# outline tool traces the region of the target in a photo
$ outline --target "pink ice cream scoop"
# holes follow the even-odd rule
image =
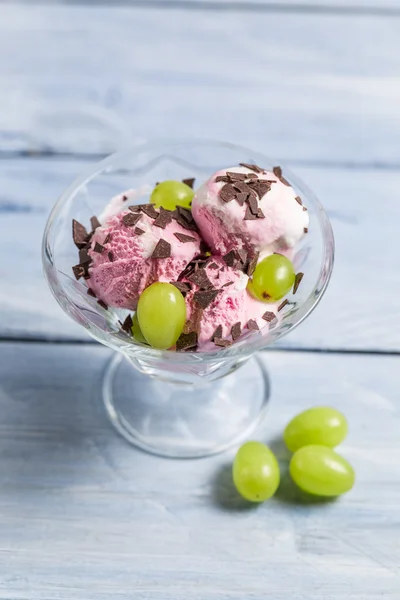
[[[242,166],[220,170],[213,175],[197,190],[192,203],[192,212],[202,236],[214,253],[224,255],[233,249],[243,248],[252,253],[260,252],[263,257],[277,251],[285,251],[295,246],[307,230],[309,221],[308,213],[301,200],[283,177],[279,167],[274,168],[274,172],[265,171],[257,167],[253,169]]]
[[[136,213],[128,210],[110,217],[104,224],[95,230],[88,253],[92,261],[89,268],[88,286],[99,300],[103,301],[108,306],[131,309],[135,309],[140,295],[147,286],[156,281],[167,282],[174,281],[192,259],[200,253],[200,238],[192,221],[187,225],[182,215],[178,215],[178,221],[175,213],[161,209],[157,211],[153,205],[145,205],[143,209],[135,208]]]
[[[185,332],[197,331],[198,336],[197,349],[201,351],[218,349],[235,341],[248,331],[268,328],[271,324],[275,325],[279,320],[276,304],[269,304],[256,300],[248,293],[246,288],[248,281],[247,275],[241,271],[227,266],[224,260],[218,256],[211,256],[203,267],[188,275],[182,282],[190,284],[191,289],[186,295],[188,321],[185,328]]]

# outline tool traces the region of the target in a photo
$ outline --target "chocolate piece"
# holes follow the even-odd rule
[[[100,254],[103,252],[104,248],[105,247],[97,242],[96,241],[93,251]]]
[[[196,348],[197,344],[198,336],[195,331],[192,331],[188,333],[182,333],[178,339],[176,343],[176,351],[182,351]]]
[[[244,167],[252,171],[254,171],[257,173],[262,173],[265,171],[256,165],[255,164],[239,163],[239,165]]]
[[[229,172],[226,173],[226,174],[230,179],[232,181],[243,181],[246,179],[246,175],[241,173]]]
[[[245,213],[244,220],[256,220],[257,218],[257,216],[252,213],[249,206],[248,206]]]
[[[213,340],[215,345],[221,347],[227,347],[231,345],[233,343],[229,340],[218,338],[214,338],[214,340]]]
[[[268,182],[259,180],[256,182],[252,183],[251,188],[256,192],[260,199],[271,189],[271,184]]]
[[[73,218],[72,223],[72,230],[73,240],[76,246],[80,249],[86,245],[88,233],[85,227]]]
[[[246,179],[258,179],[258,175],[255,173],[254,173],[250,172],[252,173],[247,173],[246,175]]]
[[[158,242],[154,249],[153,254],[152,252],[151,258],[156,259],[162,259],[169,258],[171,255],[171,247],[170,243],[165,240],[161,238]]]
[[[266,218],[265,217],[265,216],[261,208],[258,208],[257,214],[257,218],[260,219]]]
[[[227,266],[231,267],[235,267],[234,266],[236,263],[237,256],[235,250],[232,250],[227,253],[227,254],[223,256],[223,259]]]
[[[114,258],[113,252],[111,251],[109,251],[108,254],[108,258],[110,262],[113,262]]]
[[[250,194],[251,193],[251,189],[247,183],[240,181],[235,181],[233,185],[235,190],[237,190],[237,192]]]
[[[129,314],[121,325],[121,329],[126,332],[126,333],[131,334],[131,329],[133,325],[133,321],[131,315]]]
[[[211,341],[214,341],[215,338],[217,338],[221,339],[223,334],[222,325],[218,325],[213,334],[211,337]]]
[[[137,226],[134,230],[134,233],[139,236],[145,233],[146,232],[142,229],[138,227]]]
[[[307,211],[307,209],[304,205],[303,207],[303,211]]]
[[[238,254],[240,261],[244,264],[242,265],[246,264],[247,258],[247,253],[246,249],[242,248],[236,250],[237,256]]]
[[[288,298],[287,300],[286,298],[279,306],[277,310],[278,310],[278,312],[282,310],[285,306],[289,304]]]
[[[165,229],[167,225],[171,223],[172,221],[172,216],[171,211],[167,211],[162,207],[160,207],[160,211],[159,214],[152,225]]]
[[[101,224],[96,216],[92,216],[90,220],[92,228],[93,232],[94,231],[99,227],[101,226]]]
[[[274,312],[268,311],[262,315],[262,317],[263,319],[270,323],[276,319],[277,318]]]
[[[191,223],[194,221],[193,216],[191,210],[188,209],[182,206],[177,206],[177,210],[179,215],[183,217],[186,222]]]
[[[241,324],[239,321],[232,326],[231,331],[232,340],[235,341],[241,336]]]
[[[108,305],[102,300],[98,300],[97,302],[103,309],[108,310]]]
[[[259,257],[259,252],[257,252],[251,259],[248,265],[247,270],[247,274],[249,277],[254,273]]]
[[[122,195],[122,201],[125,202],[128,200],[128,196],[124,195]]]
[[[130,211],[134,213],[138,213],[141,212],[141,206],[145,206],[143,205],[131,205],[127,207]]]
[[[302,205],[302,201],[300,197],[298,196],[296,196],[295,199],[298,203],[300,205]]]
[[[209,267],[207,268],[212,269],[218,269],[218,265],[214,262],[213,262],[207,266]]]
[[[109,243],[109,242],[111,238],[111,234],[109,232],[103,242],[104,247],[107,243]]]
[[[304,276],[304,273],[300,272],[295,275],[295,279],[293,289],[293,294],[297,294],[296,293],[302,280]]]
[[[226,176],[217,176],[215,180],[215,182],[229,182],[230,180],[230,178]]]
[[[187,179],[183,179],[182,182],[183,183],[187,185],[191,188],[193,189],[194,184],[195,180],[195,178],[185,178]]]
[[[257,200],[254,196],[250,196],[247,201],[249,207],[252,214],[257,215],[258,209],[258,204]]]
[[[95,298],[96,298],[96,296],[93,290],[89,287],[87,290],[87,294],[92,297]]]
[[[171,282],[171,284],[175,286],[184,296],[191,290],[191,288],[190,284],[179,281],[175,282]]]
[[[158,213],[153,204],[147,204],[145,205],[140,205],[140,210],[149,217],[153,219],[157,219],[159,213]]]
[[[212,283],[210,281],[204,268],[198,270],[194,273],[189,276],[188,279],[193,283],[203,290],[209,289],[213,287]]]
[[[229,202],[234,199],[236,195],[236,191],[232,185],[228,183],[224,185],[221,189],[219,193],[219,197],[225,202]]]
[[[277,166],[273,167],[273,172],[275,176],[279,179],[282,177],[282,170],[280,166]]]
[[[81,248],[79,251],[79,262],[81,263],[88,262],[86,261],[92,262],[92,258],[89,256],[87,248]]]
[[[201,307],[199,308],[205,309],[214,301],[218,294],[220,290],[215,290],[211,289],[211,290],[202,291],[198,291],[194,293],[193,300]]]
[[[196,238],[193,237],[179,232],[174,232],[175,237],[181,242],[184,243],[192,242],[196,242]]]
[[[227,282],[221,286],[221,289],[227,287],[234,284],[233,283],[231,280],[231,282]]]
[[[254,319],[250,319],[247,324],[247,328],[251,331],[258,331],[259,329],[259,327],[257,323]]]
[[[127,214],[123,216],[122,220],[125,226],[132,227],[136,225],[137,223],[141,218],[141,214],[139,213],[127,213]]]
[[[86,274],[85,268],[81,265],[80,264],[72,267],[73,272],[76,279],[77,280],[78,280]]]
[[[245,203],[249,196],[249,194],[245,192],[239,192],[236,196],[235,198],[239,205],[241,206]]]
[[[308,233],[308,228],[306,227],[304,227],[303,230],[305,234]]]

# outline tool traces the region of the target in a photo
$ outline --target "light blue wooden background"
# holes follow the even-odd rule
[[[0,599],[77,600],[119,598],[178,600],[288,599],[363,600],[400,598],[400,415],[399,402],[400,302],[399,238],[400,223],[400,1],[396,0],[302,0],[235,2],[201,0],[126,2],[53,2],[0,3]],[[153,136],[204,136],[242,143],[288,162],[321,198],[331,217],[337,241],[337,265],[327,296],[310,320],[283,341],[279,349],[262,354],[272,376],[272,408],[257,437],[271,444],[284,464],[286,454],[279,439],[284,424],[298,411],[313,404],[329,403],[344,410],[352,427],[342,452],[354,463],[358,478],[354,491],[336,502],[308,504],[285,479],[276,499],[256,509],[246,509],[233,492],[229,476],[230,454],[200,461],[178,462],[158,459],[130,449],[109,427],[98,400],[99,382],[109,351],[89,341],[55,304],[41,275],[40,242],[45,220],[57,196],[91,162],[116,149]]]

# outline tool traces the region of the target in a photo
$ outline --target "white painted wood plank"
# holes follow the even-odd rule
[[[400,331],[395,325],[400,319],[399,295],[400,291],[399,253],[397,241],[400,218],[400,205],[398,199],[400,172],[333,169],[299,168],[295,169],[317,194],[327,209],[331,218],[336,238],[336,263],[332,281],[324,299],[316,311],[303,325],[281,341],[284,346],[359,349],[400,350]],[[87,168],[87,163],[75,161],[38,160],[12,161],[1,162],[0,179],[0,255],[0,272],[2,283],[0,290],[0,335],[15,337],[33,336],[86,338],[86,333],[63,314],[48,290],[42,274],[40,251],[42,233],[50,208],[61,193],[82,170]]]
[[[75,152],[111,151],[135,140],[157,136],[200,136],[237,141],[281,158],[309,161],[346,161],[360,163],[399,163],[400,44],[397,19],[366,16],[225,12],[133,8],[123,7],[57,6],[1,5],[0,13],[0,150],[61,150]]]
[[[246,509],[231,487],[229,472],[233,452],[205,460],[179,462],[157,458],[131,449],[109,428],[97,395],[101,374],[110,352],[99,346],[69,346],[0,344],[0,456],[0,477],[2,484],[0,499],[0,598],[18,600],[72,600],[118,598],[177,600],[222,600],[245,599],[304,600],[322,593],[324,600],[374,600],[381,596],[389,600],[398,600],[400,553],[399,537],[400,417],[397,387],[398,357],[369,357],[272,352],[263,355],[272,377],[272,398],[267,420],[255,437],[272,445],[285,472],[288,457],[279,439],[285,423],[297,412],[314,404],[331,404],[346,412],[351,430],[340,451],[354,464],[358,479],[353,491],[335,502],[309,504],[285,479],[275,499],[257,508]]]

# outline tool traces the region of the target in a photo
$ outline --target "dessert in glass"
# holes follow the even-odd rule
[[[232,144],[193,140],[174,141],[154,141],[108,157],[72,184],[54,206],[45,229],[43,244],[43,261],[47,281],[60,306],[95,339],[116,351],[105,370],[100,393],[109,417],[116,429],[131,443],[149,452],[176,458],[202,457],[220,452],[244,440],[263,419],[269,402],[269,380],[264,366],[256,354],[301,323],[319,302],[328,284],[333,266],[334,244],[332,230],[322,206],[310,190],[286,168],[256,152]]]

